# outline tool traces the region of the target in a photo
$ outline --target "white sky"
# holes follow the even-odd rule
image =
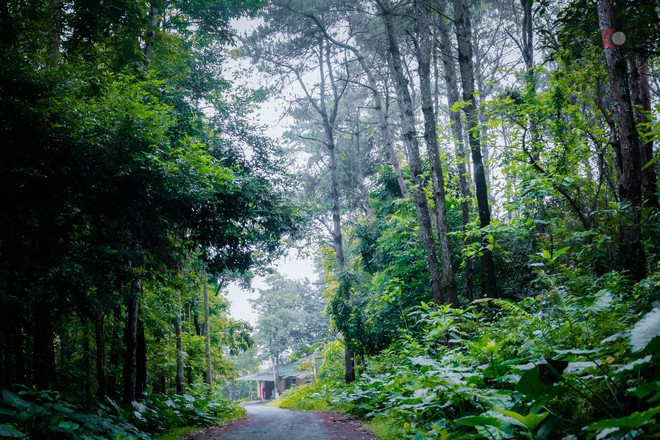
[[[228,286],[222,293],[226,296],[230,303],[230,315],[235,318],[247,321],[254,325],[257,320],[257,314],[251,307],[249,300],[257,297],[257,289],[264,289],[268,287],[264,281],[264,277],[255,277],[252,283],[253,290],[246,290],[233,283]],[[308,279],[314,283],[317,277],[314,271],[314,264],[311,259],[298,256],[298,251],[292,248],[286,256],[277,260],[272,267],[281,274],[292,279]],[[283,104],[271,99],[258,107],[254,115],[257,123],[266,126],[265,132],[268,136],[276,138],[282,135],[286,128],[287,117],[282,120]],[[241,85],[253,88],[261,86],[261,75],[247,60],[230,60],[226,65],[225,75],[236,85]],[[254,21],[243,19],[234,22],[234,27],[241,33],[251,29],[255,26]]]
[[[230,316],[238,319],[247,321],[254,325],[257,321],[257,314],[251,307],[248,299],[255,299],[258,295],[256,290],[247,290],[243,289],[233,282],[222,293],[226,296],[230,303]],[[276,261],[274,268],[281,274],[291,279],[308,279],[313,282],[316,280],[317,276],[314,270],[314,264],[311,259],[301,258],[297,256],[297,250],[294,249],[288,252],[287,256]],[[255,277],[252,283],[253,289],[264,289],[268,287],[264,281],[264,277]]]

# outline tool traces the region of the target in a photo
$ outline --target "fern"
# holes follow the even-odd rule
[[[537,317],[531,314],[518,304],[505,299],[493,298],[483,298],[472,301],[475,303],[491,303],[505,311],[509,316],[516,318],[522,318],[540,328],[541,327],[545,326],[544,322]]]

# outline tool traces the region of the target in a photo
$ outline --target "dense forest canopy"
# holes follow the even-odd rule
[[[0,117],[3,133],[0,161],[0,385],[3,390],[0,435],[62,438],[114,432],[136,437],[177,425],[212,423],[231,406],[209,397],[239,370],[256,371],[254,341],[262,358],[285,362],[287,357],[319,349],[327,360],[309,394],[335,400],[359,415],[389,418],[401,438],[561,438],[566,435],[629,438],[657,435],[660,314],[658,310],[660,223],[657,183],[660,99],[660,3],[656,0],[185,0],[42,0],[4,2],[0,7]],[[303,242],[316,254],[323,286],[272,276],[254,304],[260,315],[256,330],[230,316],[222,291],[231,280],[249,281],[289,245]],[[268,139],[250,114],[268,98],[284,103],[290,123],[281,139]],[[225,62],[240,55],[265,81],[257,91],[241,87],[225,72]],[[169,410],[195,393],[197,402],[215,402],[216,413],[196,409],[196,421]],[[233,23],[240,18],[253,20],[254,30],[240,36]]]

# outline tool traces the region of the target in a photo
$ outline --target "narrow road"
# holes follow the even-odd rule
[[[195,435],[191,440],[345,440],[375,440],[376,436],[361,428],[357,422],[344,415],[328,413],[301,411],[295,411],[266,406],[262,404],[248,404],[244,406],[248,413],[248,418],[232,422],[226,426],[211,428]]]

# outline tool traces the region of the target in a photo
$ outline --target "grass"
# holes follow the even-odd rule
[[[183,427],[175,428],[166,433],[161,434],[154,437],[154,440],[179,440],[203,428],[198,426],[187,426]]]
[[[320,412],[330,411],[341,412],[325,399],[316,394],[317,389],[314,386],[314,384],[304,384],[287,390],[277,399],[266,405],[287,409],[314,411],[322,411]]]
[[[365,428],[369,429],[379,440],[397,440],[404,437],[404,431],[393,417],[378,416],[370,420],[363,422]]]
[[[205,426],[187,426],[183,427],[174,428],[167,432],[153,437],[153,440],[181,440],[187,438],[188,436],[206,428]],[[233,409],[222,416],[218,421],[218,425],[223,424],[236,419],[240,419],[246,417],[247,414],[245,409],[238,405],[233,405]]]

